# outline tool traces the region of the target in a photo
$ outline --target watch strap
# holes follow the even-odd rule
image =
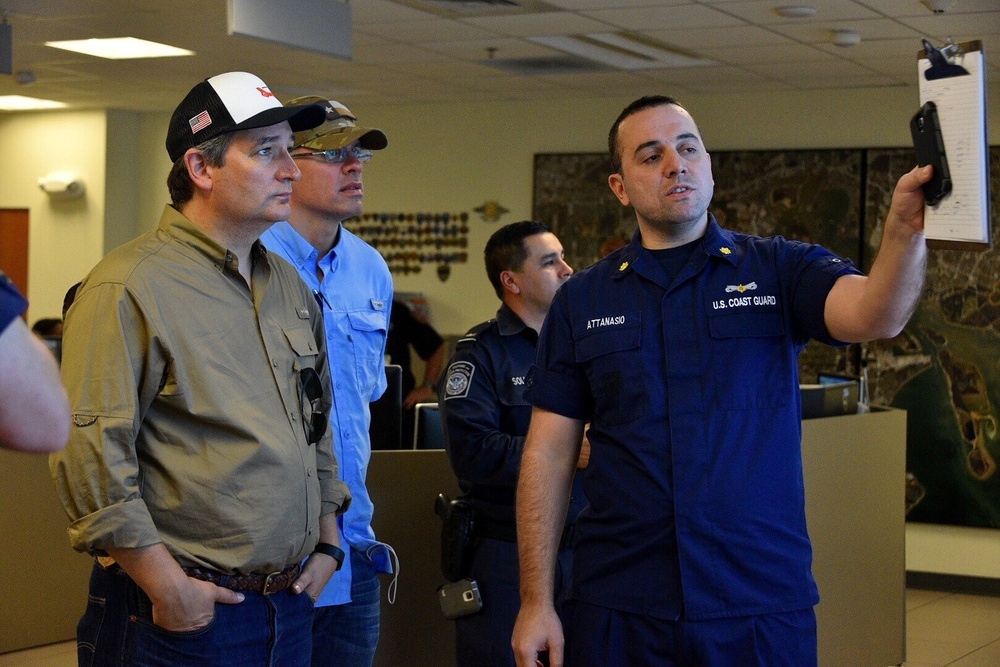
[[[344,551],[339,547],[329,543],[319,542],[316,546],[313,553],[320,553],[331,557],[336,560],[337,564],[336,571],[338,571],[342,568],[346,555]]]

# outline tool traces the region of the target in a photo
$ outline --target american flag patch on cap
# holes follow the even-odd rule
[[[212,124],[212,120],[207,110],[205,110],[189,120],[192,132],[196,133]]]

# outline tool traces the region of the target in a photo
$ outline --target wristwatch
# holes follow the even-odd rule
[[[339,547],[328,543],[318,542],[313,553],[321,553],[332,557],[337,563],[336,571],[340,571],[346,556],[345,552]]]

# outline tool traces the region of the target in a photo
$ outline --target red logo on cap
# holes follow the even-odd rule
[[[274,97],[274,94],[265,87],[257,87],[257,89],[261,94],[264,97]]]

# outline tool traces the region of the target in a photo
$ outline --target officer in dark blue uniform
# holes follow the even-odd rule
[[[538,333],[557,288],[573,274],[563,259],[563,249],[557,238],[541,223],[526,221],[505,226],[492,235],[485,248],[487,273],[503,303],[494,319],[476,326],[458,341],[439,392],[447,451],[460,485],[475,509],[475,534],[477,545],[468,575],[477,581],[483,602],[481,612],[456,619],[458,665],[462,667],[514,667],[511,637],[520,602],[514,505],[514,494],[524,439],[529,425],[531,406],[523,397],[525,377],[534,360]],[[573,484],[566,526],[562,531],[554,593],[558,597],[566,590],[571,560],[572,525],[586,502],[578,481]],[[576,465],[585,466],[590,446],[586,446]]]
[[[608,137],[615,171],[608,182],[623,204],[634,206],[639,228],[630,244],[580,273],[557,293],[540,336],[536,364],[529,374],[527,398],[535,406],[517,491],[523,602],[513,641],[519,666],[534,667],[538,651],[550,650],[550,665],[572,667],[662,665],[805,667],[817,664],[814,607],[818,599],[805,520],[797,356],[810,338],[835,344],[895,335],[906,324],[920,294],[926,259],[921,186],[930,171],[916,169],[900,179],[887,220],[881,250],[869,277],[819,246],[722,230],[707,210],[713,191],[710,160],[692,117],[670,97],[639,99],[623,111]],[[579,519],[568,630],[565,639],[551,600],[552,552],[585,420],[593,454],[583,482],[591,506]]]

